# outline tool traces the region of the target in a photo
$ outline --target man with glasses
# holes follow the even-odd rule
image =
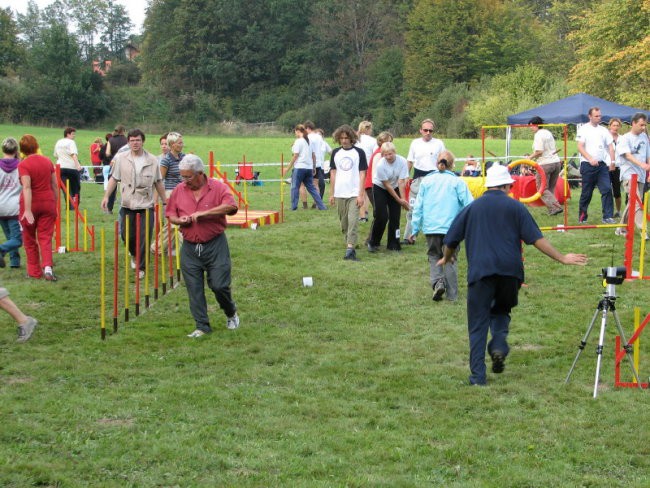
[[[226,216],[237,214],[238,207],[228,186],[219,180],[208,178],[204,171],[203,161],[197,156],[191,154],[184,157],[179,166],[183,182],[174,189],[169,199],[166,214],[172,224],[179,225],[184,238],[181,250],[181,267],[189,298],[190,309],[197,328],[187,337],[198,338],[212,332],[209,321],[204,285],[206,276],[208,285],[227,318],[226,325],[227,329],[234,330],[240,325],[236,306],[231,294],[231,261],[225,231],[227,223]]]
[[[440,153],[446,149],[442,141],[433,137],[433,133],[435,129],[435,125],[432,119],[426,119],[421,122],[420,131],[422,137],[412,141],[408,154],[407,159],[409,171],[413,168],[413,178],[410,185],[409,204],[412,209],[418,193],[421,179],[437,169],[436,165]],[[412,232],[412,210],[407,211],[407,220],[403,244],[415,244],[415,237]]]
[[[133,129],[128,134],[127,139],[130,150],[119,152],[113,160],[113,169],[101,205],[102,209],[107,210],[109,197],[119,184],[121,196],[120,223],[122,240],[126,238],[126,218],[129,223],[129,251],[132,258],[131,263],[133,269],[139,266],[139,277],[144,277],[146,261],[147,239],[145,230],[148,226],[148,238],[151,239],[154,221],[154,205],[156,192],[164,205],[166,201],[164,184],[157,157],[144,150],[143,145],[146,135],[139,129]],[[136,215],[140,215],[140,222],[139,263],[136,263],[137,253],[136,242]],[[145,218],[148,210],[149,223],[147,227]]]

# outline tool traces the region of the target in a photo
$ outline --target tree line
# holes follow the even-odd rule
[[[148,9],[141,38],[130,36],[132,27],[122,5],[100,0],[58,0],[41,11],[32,0],[25,15],[14,15],[10,9],[0,10],[0,116],[8,121],[47,124],[147,123],[160,129],[208,126],[223,119],[250,122],[275,121],[287,128],[308,117],[329,131],[341,124],[370,118],[376,127],[390,129],[399,134],[411,132],[421,118],[433,117],[446,137],[472,137],[482,124],[504,124],[506,115],[580,91],[648,109],[647,80],[650,73],[650,37],[646,33],[650,20],[650,0],[376,0],[372,2],[345,0],[153,0]],[[112,68],[105,77],[91,70],[92,60],[112,60]],[[137,45],[142,53],[133,61],[125,60],[124,47],[128,41]]]

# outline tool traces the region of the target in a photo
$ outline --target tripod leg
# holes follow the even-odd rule
[[[587,343],[587,341],[594,325],[597,316],[600,310],[600,307],[596,309],[596,310],[587,329],[585,334],[578,347],[579,349],[576,355],[572,365],[565,380],[565,384],[569,382],[571,375],[576,365],[581,353],[584,349]]]
[[[615,309],[613,309],[613,313],[615,320],[618,332],[622,340],[624,345],[623,347],[626,352],[626,356],[628,360],[631,370],[638,386],[638,388],[642,388],[642,386],[637,372],[634,366],[634,363],[631,356],[631,347],[627,340],[624,332]]]
[[[606,302],[602,311],[601,327],[600,330],[599,340],[597,348],[597,361],[594,387],[593,398],[597,398],[598,387],[602,357],[603,343],[604,345],[604,338],[607,320],[607,315],[609,308],[608,304]]]

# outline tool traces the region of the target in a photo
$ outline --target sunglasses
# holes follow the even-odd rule
[[[432,133],[435,131],[432,129],[422,129],[421,128],[422,132],[428,133]]]

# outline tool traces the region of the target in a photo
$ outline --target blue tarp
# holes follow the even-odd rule
[[[650,119],[650,111],[639,109],[618,104],[596,97],[584,93],[580,93],[575,95],[513,115],[507,117],[507,121],[508,125],[527,124],[533,116],[538,116],[542,118],[545,123],[557,123],[576,124],[589,122],[588,115],[589,108],[596,106],[600,108],[602,113],[602,123],[608,123],[611,117],[617,117],[629,124],[632,116],[638,112],[644,112]]]

